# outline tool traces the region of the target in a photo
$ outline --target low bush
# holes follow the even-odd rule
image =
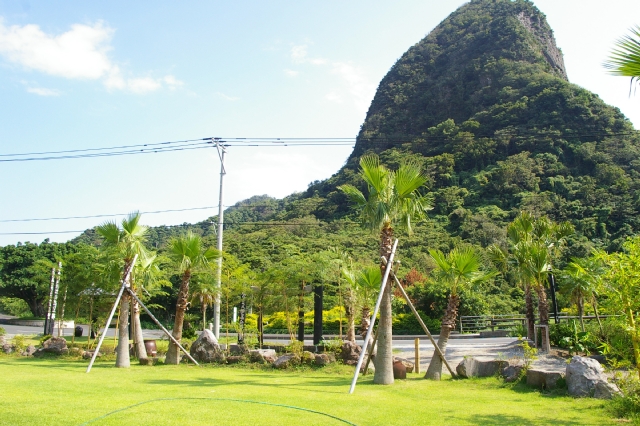
[[[616,373],[615,382],[623,394],[623,396],[614,397],[609,406],[612,413],[617,417],[634,419],[634,424],[640,423],[640,381],[636,376],[635,370],[627,373]]]
[[[394,315],[392,324],[393,328],[393,333],[399,335],[424,334],[424,331],[417,319],[412,313],[403,313]],[[438,334],[441,327],[441,320],[433,319],[420,312],[419,313],[421,318],[431,333]]]
[[[14,347],[15,347],[16,352],[19,352],[25,349],[27,345],[25,336],[21,335],[22,334],[19,334],[15,335],[12,342]]]
[[[2,336],[6,335],[6,330],[2,327],[0,327],[0,336]]]

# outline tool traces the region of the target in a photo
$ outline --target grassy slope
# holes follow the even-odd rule
[[[370,376],[360,381],[353,396],[348,394],[350,380],[349,369],[334,367],[332,371],[307,371],[296,373],[273,370],[254,370],[239,368],[180,366],[133,367],[129,369],[115,369],[112,362],[98,362],[90,374],[85,374],[87,361],[33,359],[0,356],[0,424],[23,425],[42,425],[79,424],[137,403],[162,398],[193,398],[154,401],[124,410],[90,424],[111,425],[133,424],[280,425],[338,425],[343,423],[322,415],[280,407],[216,400],[220,398],[242,399],[301,407],[333,415],[359,425],[424,425],[428,424],[485,425],[561,424],[566,425],[602,425],[615,423],[604,410],[605,403],[601,401],[542,394],[524,387],[506,388],[496,379],[432,382],[423,380],[417,375],[389,387],[373,386]]]

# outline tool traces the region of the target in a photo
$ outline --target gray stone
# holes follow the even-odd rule
[[[505,382],[510,383],[517,381],[521,376],[523,370],[525,366],[516,364],[517,365],[509,365],[503,369],[501,373],[504,378]]]
[[[336,361],[336,360],[335,356],[331,353],[322,353],[320,354],[316,354],[315,357],[315,364],[319,366],[323,366],[327,365]]]
[[[258,349],[249,351],[250,362],[273,364],[277,359],[277,355],[275,349]]]
[[[198,362],[207,363],[222,363],[226,362],[226,358],[215,336],[211,330],[205,329],[191,346],[189,351],[191,356]]]
[[[342,345],[341,352],[341,357],[344,364],[349,365],[357,365],[357,364],[362,348],[353,342],[347,341]]]
[[[508,362],[501,360],[493,360],[485,361],[476,359],[472,357],[466,357],[456,366],[456,371],[459,376],[464,378],[477,377],[490,377],[498,375],[504,368],[508,366]]]
[[[308,365],[315,363],[315,355],[313,352],[307,351],[303,351],[301,359],[301,362],[305,364],[310,364]]]
[[[274,367],[280,369],[285,369],[291,366],[299,364],[301,360],[299,356],[295,354],[286,354],[277,358],[277,359],[273,364]]]
[[[12,345],[8,343],[4,343],[2,346],[2,351],[6,354],[11,354],[13,351],[14,350]]]
[[[22,356],[32,356],[36,351],[36,350],[35,346],[31,345],[30,345],[22,352]]]
[[[67,343],[65,339],[60,337],[51,337],[43,343],[43,351],[48,353],[52,353],[58,355],[67,354],[68,350]]]
[[[82,358],[85,359],[90,359],[92,358],[95,351],[96,350],[90,350],[88,351],[84,351],[82,354]],[[100,352],[99,351],[96,357],[97,358],[101,357],[103,354]]]
[[[249,350],[247,346],[243,344],[232,344],[229,346],[230,352],[233,355],[243,355],[249,352]]]
[[[594,391],[594,398],[601,399],[611,399],[615,396],[622,396],[622,394],[618,387],[614,384],[602,382],[598,382],[595,386]]]
[[[394,357],[394,362],[397,361],[403,362],[402,363],[406,369],[406,373],[412,373],[415,367],[414,363],[406,359],[398,357]]]
[[[245,357],[241,355],[234,355],[227,357],[227,363],[230,364],[236,364],[245,361]]]
[[[527,369],[527,385],[541,389],[549,390],[557,388],[558,381],[564,377],[564,374],[560,372],[549,370],[533,368]]]
[[[596,389],[598,386],[598,398],[612,398],[610,397],[620,391],[614,385],[610,385],[600,363],[594,359],[578,356],[574,356],[566,368],[566,376],[568,391],[569,395],[580,397],[591,396],[595,396]]]

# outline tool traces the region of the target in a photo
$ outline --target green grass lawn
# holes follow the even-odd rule
[[[113,368],[113,360],[97,362],[89,374],[85,373],[88,362],[70,359],[39,359],[8,356],[0,356],[0,425],[78,425],[86,423],[94,425],[177,425],[345,425],[509,425],[597,425],[618,424],[605,410],[606,402],[592,399],[577,399],[555,394],[544,394],[521,385],[507,388],[497,379],[427,381],[414,374],[408,379],[389,386],[372,385],[372,375],[361,379],[353,395],[348,394],[353,369],[336,365],[323,370],[284,371],[260,368],[207,366],[202,368],[191,365],[169,366],[160,365],[151,367],[135,365],[128,369]]]

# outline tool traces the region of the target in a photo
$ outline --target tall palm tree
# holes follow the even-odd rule
[[[630,85],[630,93],[633,82],[640,82],[640,25],[630,29],[631,34],[624,37],[617,41],[615,48],[610,55],[609,60],[604,63],[604,66],[609,69],[612,74],[631,78]]]
[[[192,274],[201,268],[207,266],[209,261],[219,256],[219,252],[212,248],[204,249],[201,236],[191,232],[170,241],[170,256],[178,265],[178,269],[181,276],[181,283],[177,298],[175,319],[172,334],[175,339],[180,343],[183,330],[184,317],[188,302],[189,294],[189,286]],[[170,342],[165,361],[166,364],[179,364],[180,360],[179,354],[180,348],[173,342]]]
[[[139,224],[141,215],[137,212],[129,214],[127,218],[123,219],[120,227],[114,222],[106,222],[96,228],[96,231],[103,239],[102,247],[109,251],[114,251],[124,262],[122,277],[124,280],[126,272],[130,267],[135,256],[138,255],[141,263],[146,263],[153,255],[145,248],[144,244],[146,240],[148,227]],[[130,367],[129,348],[129,331],[128,327],[130,306],[130,296],[126,291],[122,296],[118,321],[119,326],[118,331],[118,343],[116,351],[116,367]]]
[[[422,173],[419,165],[414,162],[408,162],[401,165],[397,171],[392,171],[381,164],[377,155],[367,154],[360,158],[361,176],[367,185],[368,195],[366,196],[354,186],[349,184],[338,187],[358,207],[361,223],[373,231],[380,232],[380,255],[388,259],[392,250],[394,226],[404,228],[411,234],[413,221],[426,219],[426,211],[430,209],[429,200],[417,191],[427,182],[427,177]],[[384,290],[380,308],[380,319],[378,335],[378,347],[375,365],[374,384],[390,384],[394,382],[392,367],[392,328],[391,285],[387,285]],[[385,263],[380,261],[380,270],[385,270]]]
[[[475,284],[494,276],[495,272],[486,273],[480,270],[481,260],[478,254],[470,247],[452,249],[447,256],[439,250],[429,250],[430,255],[437,265],[435,276],[438,282],[446,287],[449,292],[447,307],[444,314],[438,344],[439,348],[445,353],[450,333],[455,327],[460,300],[459,296],[461,291],[468,289]],[[429,365],[425,378],[440,380],[443,362],[439,356],[433,356]]]

